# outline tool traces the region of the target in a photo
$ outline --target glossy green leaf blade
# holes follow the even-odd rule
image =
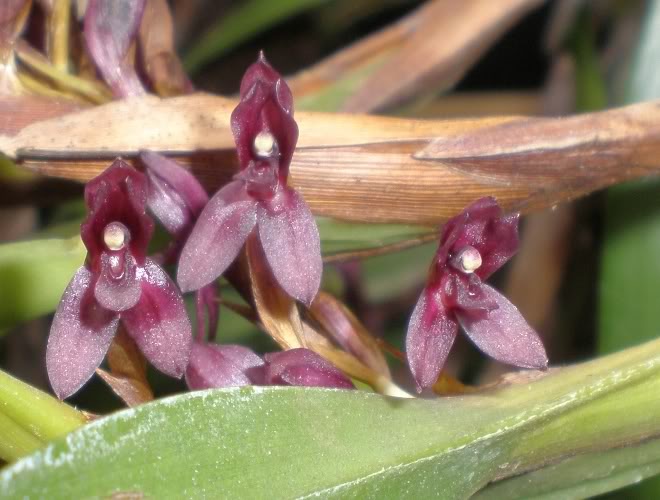
[[[431,400],[395,400],[364,392],[297,388],[244,388],[191,393],[155,402],[96,421],[6,469],[0,477],[0,496],[23,497],[77,498],[131,492],[159,498],[192,497],[290,498],[303,496],[376,498],[440,496],[446,498],[464,498],[483,488],[487,483],[586,453],[637,444],[660,434],[660,340],[592,362],[555,371],[533,382],[523,381],[475,395]]]
[[[184,65],[187,71],[193,73],[212,60],[222,55],[233,47],[247,40],[254,35],[271,27],[287,18],[319,5],[327,0],[250,0],[237,3],[235,8],[225,14],[203,35],[199,39],[184,56]]]
[[[482,490],[473,497],[474,500],[559,499],[563,500],[588,498],[615,490],[660,473],[660,440],[656,439],[634,446],[619,448],[597,453],[581,455],[538,470],[493,483]]]
[[[53,311],[58,303],[65,288],[79,266],[83,263],[86,251],[79,237],[61,239],[53,238],[10,243],[0,245],[0,330]]]

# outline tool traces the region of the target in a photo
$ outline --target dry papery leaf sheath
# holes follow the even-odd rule
[[[560,118],[499,117],[495,118],[427,121],[360,115],[301,112],[297,116],[301,136],[291,164],[291,184],[303,194],[314,213],[353,221],[437,224],[454,215],[473,200],[488,195],[495,196],[505,210],[529,211],[549,207],[616,183],[652,174],[660,170],[660,102],[651,102],[600,112]],[[26,167],[46,175],[86,181],[100,173],[110,159],[118,155],[134,160],[143,148],[170,154],[189,165],[209,191],[230,179],[237,167],[228,117],[236,102],[212,95],[196,94],[167,100],[149,96],[114,102],[33,123],[0,138],[0,150]],[[4,101],[1,107],[20,114],[22,106]]]

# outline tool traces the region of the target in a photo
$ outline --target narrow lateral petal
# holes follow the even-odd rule
[[[267,384],[350,389],[354,388],[352,382],[337,368],[328,361],[313,351],[303,348],[297,348],[290,350],[266,354],[265,384]]]
[[[150,259],[146,259],[144,272],[139,276],[142,288],[141,298],[136,306],[122,314],[122,319],[127,330],[147,359],[161,372],[174,377],[181,377],[188,363],[192,344],[192,329],[181,294],[174,284],[162,269]]]
[[[89,0],[85,16],[84,29],[84,35],[87,47],[94,62],[106,82],[111,88],[116,97],[122,98],[143,95],[145,91],[134,68],[127,59],[127,53],[136,35],[142,16],[146,0]]]
[[[309,306],[319,290],[323,268],[321,255],[319,234],[316,222],[309,208],[300,195],[293,189],[285,188],[282,210],[275,212],[262,205],[259,209],[258,219],[259,235],[266,257],[275,277],[286,293]]]
[[[484,283],[483,290],[485,295],[497,304],[497,308],[491,311],[484,317],[476,317],[457,310],[456,315],[461,325],[471,339],[483,352],[497,360],[510,364],[526,368],[543,369],[547,367],[548,361],[544,347],[538,335],[526,321],[515,306],[496,290]]]
[[[227,204],[226,191],[236,189],[235,183],[231,183],[213,196],[202,212],[187,241],[182,251],[179,263],[177,279],[180,287],[184,292],[196,290],[210,283],[221,275],[235,259],[251,231],[256,223],[257,215],[256,201],[239,201]]]
[[[210,198],[193,174],[173,160],[162,155],[149,151],[143,151],[140,156],[146,167],[146,173],[149,179],[149,190],[148,205],[153,214],[158,218],[168,232],[174,235],[186,234]]]
[[[194,390],[211,388],[244,386],[252,383],[246,372],[251,369],[262,366],[264,361],[248,348],[237,345],[220,345],[195,342],[192,348],[190,362],[186,371],[186,381],[189,388]]]
[[[99,307],[93,296],[92,275],[85,267],[81,267],[74,276],[65,291],[55,314],[48,341],[46,359],[48,375],[55,394],[62,400],[76,392],[92,375],[103,359],[110,345],[118,325],[119,315]]]
[[[409,365],[419,391],[432,386],[436,381],[444,365],[458,330],[458,325],[454,319],[448,315],[439,298],[432,295],[428,290],[424,290],[417,303],[410,319],[406,340],[406,352]]]

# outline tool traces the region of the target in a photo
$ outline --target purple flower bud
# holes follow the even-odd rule
[[[145,90],[140,81],[133,65],[127,59],[128,52],[136,36],[144,10],[146,0],[89,0],[84,21],[84,36],[88,50],[103,79],[111,88],[116,97],[122,98],[143,95]]]
[[[153,230],[153,223],[146,214],[147,184],[146,177],[118,158],[107,170],[86,185],[85,200],[90,213],[81,226],[81,236],[88,252],[84,266],[80,268],[65,291],[54,317],[47,348],[47,366],[50,380],[57,397],[65,398],[79,389],[91,376],[103,359],[115,333],[119,320],[123,321],[127,331],[150,362],[162,372],[175,377],[181,377],[188,363],[192,340],[191,329],[180,292],[162,269],[145,255]]]
[[[502,362],[528,368],[546,368],[548,361],[544,348],[537,334],[526,322],[514,305],[498,292],[482,282],[514,255],[518,247],[518,214],[503,216],[496,201],[489,197],[476,201],[457,216],[447,222],[440,237],[440,246],[433,262],[428,282],[411,316],[406,341],[407,358],[419,390],[433,385],[438,377],[456,336],[460,324],[473,342],[485,353]]]
[[[289,167],[298,137],[298,129],[293,116],[293,102],[290,90],[282,78],[267,62],[262,52],[257,62],[247,70],[241,84],[241,101],[232,114],[231,120],[241,170],[234,180],[214,195],[203,211],[183,250],[179,264],[178,281],[184,291],[195,290],[216,279],[234,260],[254,227],[258,226],[259,237],[272,272],[283,290],[292,297],[309,305],[317,294],[320,285],[322,266],[318,229],[310,210],[300,195],[287,185]]]
[[[354,385],[342,372],[322,357],[309,349],[300,348],[266,354],[264,358],[266,362],[264,373],[264,384],[269,385],[283,385],[353,389]]]
[[[264,363],[262,359],[248,348],[237,345],[220,345],[208,343],[194,342],[190,358],[190,362],[186,371],[186,383],[191,390],[249,385],[260,382],[254,380],[252,375],[256,374],[258,379]]]

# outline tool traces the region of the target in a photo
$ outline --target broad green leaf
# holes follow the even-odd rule
[[[660,309],[658,305],[658,285],[660,281],[660,262],[657,258],[660,253],[660,184],[655,178],[609,189],[606,196],[600,288],[598,349],[600,353],[609,353],[643,341],[657,337],[660,330]],[[639,43],[637,47],[625,103],[631,103],[660,98],[660,67],[657,60],[660,55],[660,0],[647,2]],[[627,493],[628,498],[657,498],[660,493],[660,479],[654,479]]]
[[[67,238],[49,238],[9,243],[0,245],[0,330],[47,313],[54,311],[65,288],[79,266],[83,263],[86,251],[79,236]]]
[[[518,476],[493,483],[473,497],[474,500],[482,500],[551,499],[563,500],[588,498],[624,487],[660,473],[660,439],[656,439],[636,446],[612,449],[603,452],[581,455],[547,467]]]
[[[518,382],[473,395],[432,400],[398,400],[363,392],[283,387],[213,390],[180,395],[124,411],[94,422],[5,469],[0,476],[0,495],[8,498],[33,497],[64,498],[100,497],[129,492],[155,498],[197,497],[260,498],[326,497],[357,498],[467,498],[493,481],[606,450],[637,446],[660,434],[660,340],[598,360],[553,371],[532,382],[534,373],[518,375]],[[554,488],[570,487],[576,478],[557,475]],[[643,448],[649,462],[660,461],[659,448]]]
[[[288,18],[319,5],[327,0],[247,0],[236,4],[234,8],[225,14],[204,34],[197,41],[184,56],[184,66],[188,72],[193,73],[214,59],[219,57],[235,46],[249,39],[256,34],[269,28]]]

